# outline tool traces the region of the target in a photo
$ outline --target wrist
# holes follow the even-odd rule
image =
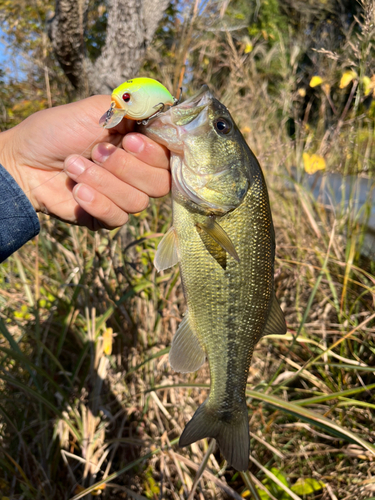
[[[0,163],[14,179],[25,194],[36,210],[35,202],[32,198],[27,180],[27,172],[22,170],[23,166],[19,153],[17,152],[18,132],[18,125],[8,130],[0,133]]]

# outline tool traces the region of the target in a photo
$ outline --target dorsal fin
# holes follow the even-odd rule
[[[263,331],[262,336],[273,334],[279,334],[277,335],[285,334],[287,330],[284,314],[281,309],[277,299],[273,290],[272,303],[265,327]]]
[[[216,221],[214,217],[210,216],[202,222],[197,223],[196,225],[199,229],[203,230],[212,238],[230,255],[238,262],[240,261],[239,257],[235,248],[230,238],[225,231]]]
[[[162,270],[167,269],[178,263],[179,259],[177,249],[176,233],[174,227],[171,227],[161,240],[158,246],[157,251],[155,255],[154,261],[154,265],[159,272]]]
[[[193,330],[190,322],[188,313],[186,313],[176,332],[172,341],[171,349],[169,355],[169,361],[172,368],[177,372],[186,373],[193,372],[199,369],[205,361],[205,354],[196,335]]]

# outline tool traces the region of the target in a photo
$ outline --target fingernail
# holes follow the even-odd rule
[[[94,195],[91,189],[86,186],[82,184],[80,184],[74,189],[74,193],[77,198],[85,202],[90,202],[94,199]]]
[[[67,162],[66,166],[66,170],[70,177],[74,179],[76,178],[84,172],[86,168],[84,163],[82,159],[78,157],[71,157]]]
[[[134,134],[130,133],[125,136],[123,140],[123,148],[127,151],[131,153],[138,153],[142,152],[145,146],[145,144],[144,139],[139,135],[141,134]]]
[[[105,143],[100,143],[94,147],[91,154],[92,160],[98,163],[104,163],[108,158],[108,157],[116,151],[117,147],[111,144]]]

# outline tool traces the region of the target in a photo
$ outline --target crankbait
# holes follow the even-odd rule
[[[148,120],[163,112],[167,106],[172,106],[177,104],[178,100],[170,94],[170,92],[159,82],[150,78],[134,78],[123,83],[113,91],[111,105],[108,111],[99,119],[99,124],[108,129],[116,126],[124,117],[141,122],[143,124],[147,124]]]

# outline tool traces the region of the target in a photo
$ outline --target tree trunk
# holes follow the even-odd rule
[[[56,0],[56,7],[55,14],[50,23],[49,34],[55,54],[64,72],[74,87],[83,95],[87,95],[95,93],[109,94],[117,86],[124,81],[137,75],[147,48],[152,39],[165,10],[169,4],[169,0],[108,0],[108,14],[107,33],[105,45],[99,58],[93,64],[88,57],[85,48],[84,38],[89,0]]]

